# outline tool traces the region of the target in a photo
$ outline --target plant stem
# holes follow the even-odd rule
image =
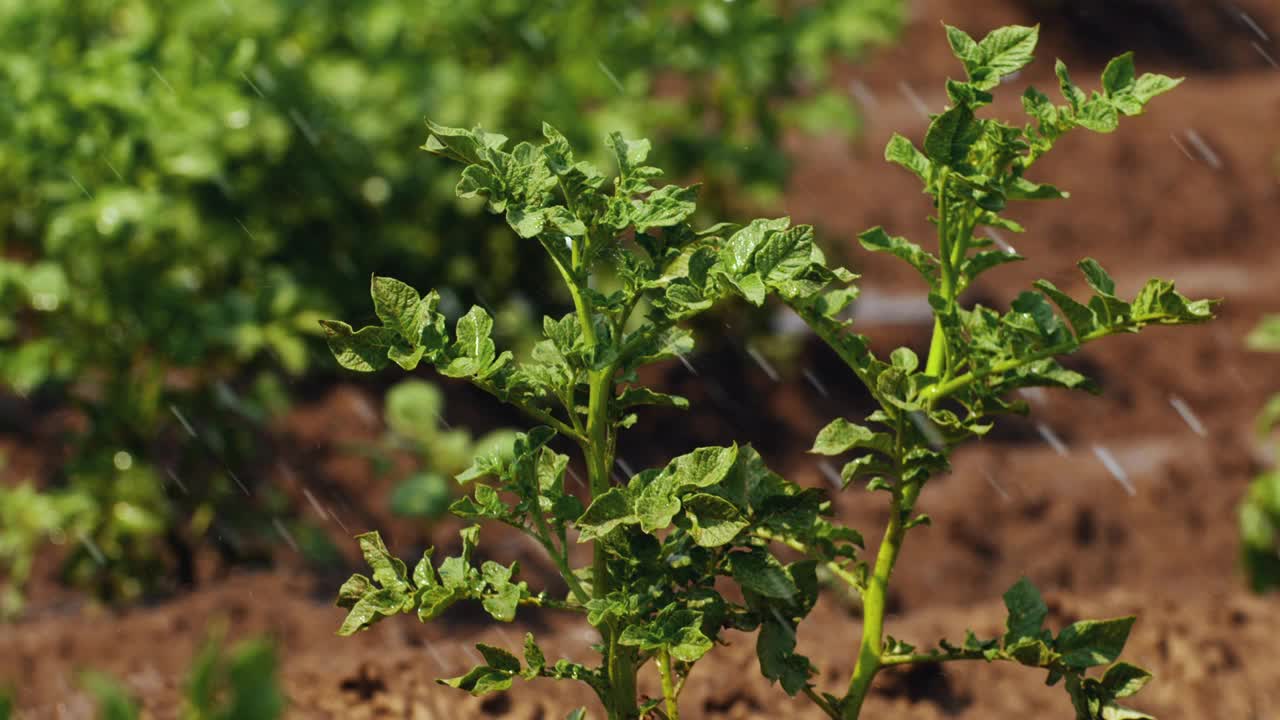
[[[661,680],[668,720],[679,720],[678,694],[673,681],[672,668],[669,652],[664,648],[659,653],[657,659]]]
[[[808,546],[798,540],[778,534],[762,528],[758,528],[751,533],[764,540],[779,542],[796,551],[811,557],[821,560],[820,556],[812,552]],[[862,591],[863,587],[859,579],[837,562],[825,559],[822,564],[834,575],[856,590]]]
[[[905,524],[920,489],[919,483],[909,483],[895,496],[888,524],[878,552],[874,572],[863,595],[863,626],[858,658],[845,701],[843,713],[843,720],[856,720],[876,674],[880,671],[883,651],[883,627],[888,584],[905,535]]]
[[[932,401],[946,397],[978,380],[988,376],[1001,374],[1040,360],[1071,351],[1086,343],[1115,333],[1124,331],[1139,323],[1136,321],[1126,325],[1101,328],[1076,339],[1048,347],[1024,357],[1010,359],[990,366],[977,373],[970,371],[945,382],[930,386],[920,392],[921,398]]]

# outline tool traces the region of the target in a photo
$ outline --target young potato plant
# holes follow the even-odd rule
[[[1044,279],[1018,296],[1006,313],[962,300],[962,292],[986,271],[1022,257],[996,249],[978,232],[987,227],[1022,233],[1023,227],[1000,214],[1010,200],[1062,199],[1067,193],[1026,177],[1027,170],[1067,132],[1079,128],[1105,133],[1116,129],[1120,116],[1138,115],[1150,99],[1177,86],[1179,80],[1152,74],[1136,75],[1131,52],[1114,59],[1104,68],[1101,90],[1088,94],[1076,86],[1060,60],[1055,69],[1065,104],[1056,104],[1033,87],[1022,96],[1029,123],[1019,126],[977,116],[1004,79],[1031,63],[1039,28],[1005,26],[977,42],[958,28],[947,27],[948,41],[967,72],[966,81],[947,80],[950,107],[932,118],[921,149],[899,134],[889,141],[885,158],[915,173],[932,199],[938,244],[929,250],[877,227],[859,236],[865,249],[892,254],[913,266],[925,282],[935,321],[927,358],[922,363],[910,348],[894,349],[887,363],[871,354],[867,340],[832,314],[850,300],[851,288],[784,298],[866,386],[880,408],[859,423],[837,418],[819,433],[812,451],[826,455],[854,455],[842,472],[846,484],[864,480],[869,490],[883,492],[891,510],[874,563],[856,563],[846,574],[862,599],[863,624],[855,668],[842,695],[809,695],[831,718],[857,718],[877,673],[886,667],[960,660],[1010,661],[1045,670],[1051,685],[1063,680],[1078,719],[1147,718],[1115,703],[1142,688],[1150,674],[1118,659],[1135,618],[1079,621],[1055,634],[1043,626],[1048,612],[1037,589],[1024,578],[1006,593],[1007,631],[1000,637],[982,639],[969,632],[961,642],[942,641],[936,649],[922,650],[885,634],[886,601],[891,575],[908,531],[928,525],[928,517],[916,513],[916,502],[929,479],[947,471],[954,448],[987,432],[998,415],[1027,409],[1008,395],[1015,389],[1038,386],[1097,390],[1084,375],[1063,366],[1056,359],[1105,336],[1135,332],[1149,326],[1199,323],[1211,318],[1214,301],[1189,301],[1164,280],[1149,280],[1131,301],[1119,298],[1114,280],[1091,258],[1078,263],[1094,296],[1077,301]],[[1108,666],[1100,678],[1086,675],[1095,666]],[[795,538],[781,538],[799,548]]]
[[[1242,562],[1248,582],[1255,592],[1264,592],[1280,588],[1280,470],[1275,468],[1273,455],[1272,466],[1253,480],[1239,509],[1239,521],[1242,545]],[[1280,352],[1280,314],[1266,317],[1245,341],[1252,351]],[[1280,394],[1271,396],[1259,414],[1257,422],[1257,433],[1264,438],[1273,436],[1280,423]]]
[[[389,465],[390,457],[385,453],[392,450],[408,451],[418,464],[418,469],[402,480],[393,490],[390,500],[391,511],[400,516],[434,519],[446,514],[455,494],[453,477],[468,467],[476,455],[509,457],[515,434],[514,430],[498,429],[474,439],[468,430],[451,426],[444,420],[445,402],[444,394],[435,384],[413,377],[398,383],[386,393],[384,415],[389,432],[377,452],[381,465]]]
[[[241,642],[228,653],[224,647],[220,631],[215,631],[193,662],[185,680],[181,713],[177,716],[183,720],[275,720],[283,716],[287,704],[276,677],[276,658],[274,646],[264,639],[252,639]],[[97,717],[103,720],[138,720],[147,716],[125,687],[107,675],[91,672],[84,677],[84,685],[96,699],[98,708]]]
[[[572,298],[572,312],[543,320],[544,337],[523,360],[498,350],[490,336],[494,321],[484,309],[472,306],[449,331],[436,290],[424,294],[392,278],[373,277],[372,302],[382,325],[355,329],[342,322],[324,322],[330,346],[341,366],[366,373],[394,363],[409,371],[425,363],[444,376],[463,379],[522,410],[538,424],[517,436],[509,456],[483,455],[457,477],[472,493],[452,504],[453,514],[478,523],[462,530],[462,554],[437,561],[430,550],[412,567],[390,553],[376,531],[358,537],[373,577],[356,574],[339,591],[338,604],[350,609],[339,634],[350,635],[388,616],[408,612],[430,621],[461,600],[477,600],[496,621],[511,622],[522,605],[578,613],[600,633],[598,666],[546,658],[531,634],[526,637],[522,660],[504,648],[478,645],[486,663],[443,683],[477,694],[508,689],[517,678],[545,677],[583,681],[595,691],[609,718],[679,717],[678,698],[692,667],[730,630],[758,631],[762,671],[793,691],[804,690],[808,667],[793,653],[795,624],[816,602],[818,562],[840,570],[862,538],[825,520],[829,505],[821,491],[800,488],[770,471],[751,446],[701,447],[618,483],[613,475],[618,434],[635,424],[644,405],[684,407],[687,400],[648,389],[637,380],[640,367],[690,352],[694,341],[681,324],[734,292],[760,301],[770,291],[807,298],[835,280],[852,281],[848,271],[827,269],[809,226],[791,227],[788,219],[756,220],[743,227],[722,223],[698,231],[689,225],[698,188],[652,184],[662,171],[645,163],[650,143],[614,134],[607,140],[619,173],[611,182],[590,162],[576,161],[567,139],[547,124],[543,144],[523,142],[508,150],[503,135],[431,125],[426,150],[466,165],[456,190],[462,198],[483,198],[522,240],[539,243]],[[482,523],[504,523],[535,539],[557,567],[569,594],[532,589],[518,577],[519,566],[472,561]],[[556,449],[564,443],[576,447],[588,474],[588,493],[580,498],[565,484],[570,458]],[[813,550],[814,558],[786,564],[767,550],[767,538],[783,536]],[[662,697],[637,697],[637,674],[652,662],[660,675]],[[725,598],[716,588],[720,577],[738,585],[742,599]],[[590,546],[591,563],[575,565],[574,544]]]

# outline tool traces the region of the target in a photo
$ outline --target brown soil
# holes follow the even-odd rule
[[[1280,74],[1266,58],[1279,56],[1280,9],[1262,0],[1230,4],[1128,1],[1112,5],[1128,13],[1141,69],[1189,74],[1186,85],[1110,136],[1071,136],[1036,173],[1073,193],[1072,200],[1018,208],[1027,236],[1006,238],[1032,260],[994,273],[974,296],[1004,304],[1037,276],[1082,292],[1073,262],[1086,255],[1100,259],[1128,293],[1150,274],[1173,278],[1187,294],[1225,297],[1220,320],[1203,327],[1124,338],[1087,350],[1071,363],[1101,381],[1105,395],[1032,394],[1033,419],[1014,421],[957,455],[953,473],[932,483],[921,500],[935,525],[910,536],[895,577],[888,631],[918,644],[1000,629],[1002,591],[1024,574],[1047,592],[1055,626],[1083,616],[1140,615],[1126,656],[1158,676],[1133,704],[1164,718],[1280,718],[1280,663],[1272,657],[1280,628],[1280,599],[1247,596],[1237,566],[1235,504],[1260,461],[1248,429],[1263,396],[1277,390],[1274,359],[1244,352],[1241,338],[1263,313],[1280,309],[1279,166]],[[387,622],[353,639],[333,636],[342,613],[329,605],[336,582],[310,573],[286,551],[273,573],[210,571],[196,590],[157,604],[114,612],[80,607],[46,581],[37,585],[29,620],[0,628],[0,677],[17,687],[21,717],[90,717],[76,674],[91,667],[123,678],[157,718],[175,717],[183,671],[212,623],[225,621],[233,638],[266,632],[278,642],[291,718],[555,718],[592,699],[580,689],[540,682],[519,686],[507,697],[477,700],[431,682],[469,668],[476,640],[516,649],[523,631],[533,630],[549,653],[587,661],[590,634],[553,616],[530,615],[513,627],[495,628],[462,611],[427,627],[405,619]],[[834,141],[794,141],[797,169],[786,210],[799,221],[819,223],[829,245],[854,248],[853,234],[878,223],[901,235],[927,238],[926,206],[912,177],[883,163],[880,151],[892,130],[919,138],[928,122],[915,106],[942,107],[942,78],[957,72],[936,22],[941,18],[976,32],[1006,22],[1043,21],[1046,36],[1040,62],[1017,83],[1053,87],[1050,57],[1062,55],[1079,81],[1096,76],[1107,53],[1125,49],[1126,29],[1100,31],[1092,2],[919,0],[902,45],[838,76],[872,99],[863,138],[853,148]],[[777,385],[743,357],[695,356],[722,378],[723,387],[676,366],[665,374],[704,411],[628,437],[622,453],[636,467],[702,442],[753,437],[774,466],[807,485],[827,484],[819,464],[801,451],[818,427],[836,414],[854,415],[863,402],[823,348],[808,344],[797,361],[822,387],[797,379]],[[379,504],[390,484],[340,448],[336,439],[370,441],[381,431],[372,391],[349,385],[304,404],[279,428],[286,441],[268,474],[312,513],[355,563],[348,534],[378,526],[401,555],[453,534],[391,519]],[[975,663],[883,675],[867,707],[866,717],[1071,717],[1064,693],[1023,669]],[[819,717],[804,700],[790,700],[758,677],[752,640],[743,635],[697,669],[682,703],[689,718]],[[836,692],[851,668],[858,620],[833,594],[801,630],[800,645],[824,670],[818,686]],[[888,299],[916,293],[919,281],[899,263],[852,250],[867,295]],[[886,516],[881,499],[852,489],[839,497],[841,517],[873,535]],[[923,350],[927,326],[863,317],[859,328],[887,348],[902,342]],[[520,559],[534,577],[549,574],[535,551],[515,538],[501,538],[487,550],[503,560]],[[499,417],[485,402],[456,389],[462,421]],[[1133,494],[1102,463],[1107,452],[1122,467]],[[1204,426],[1199,434],[1172,406],[1184,402]],[[995,112],[1017,118],[1016,97],[1006,97]],[[1065,444],[1062,456],[1042,438],[1046,427]],[[743,397],[762,397],[750,413],[734,413]],[[1180,25],[1170,8],[1183,8],[1191,19]],[[724,381],[721,365],[741,376]]]

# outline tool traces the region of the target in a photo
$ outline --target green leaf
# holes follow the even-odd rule
[[[915,147],[911,141],[898,133],[894,133],[885,148],[885,159],[909,170],[924,182],[928,183],[932,165],[929,159]]]
[[[390,328],[369,326],[354,332],[350,325],[339,321],[320,320],[320,324],[324,330],[329,347],[337,362],[344,368],[359,372],[372,372],[385,368],[389,360],[387,352],[395,342],[396,332]]]
[[[937,164],[953,167],[961,166],[967,162],[970,150],[981,135],[981,128],[975,120],[972,110],[968,106],[960,105],[947,110],[933,119],[928,129],[924,142],[924,151],[928,158]]]
[[[475,646],[491,669],[514,673],[519,672],[521,668],[519,660],[511,653],[505,649],[480,643]]]
[[[664,472],[670,474],[673,487],[678,491],[688,488],[707,488],[721,483],[731,471],[738,456],[737,444],[726,447],[707,447],[699,448],[690,453],[679,456],[671,461]]]
[[[1125,662],[1118,662],[1108,667],[1101,679],[1102,686],[1114,697],[1120,698],[1134,695],[1144,687],[1152,677],[1151,673],[1144,669]]]
[[[1077,337],[1082,337],[1095,330],[1098,326],[1098,319],[1094,312],[1089,307],[1078,302],[1046,280],[1037,280],[1034,286],[1051,299],[1059,308],[1070,323]]]
[[[868,250],[875,252],[886,252],[907,262],[933,287],[938,281],[940,270],[940,262],[937,257],[904,238],[888,235],[883,228],[877,226],[865,231],[859,235],[860,244]]]
[[[1114,297],[1115,289],[1114,279],[1092,258],[1085,258],[1077,264],[1084,274],[1087,282],[1098,293],[1105,296]]]
[[[1044,622],[1048,614],[1048,610],[1038,590],[1028,579],[1023,577],[1004,594],[1004,600],[1008,613],[1006,624],[1007,628],[1004,643],[1008,645],[1023,638],[1038,638]]]
[[[892,351],[890,358],[892,365],[905,373],[909,374],[915,371],[919,366],[919,360],[914,351],[906,347],[899,347]]]
[[[831,422],[820,431],[816,438],[813,446],[809,452],[831,456],[842,454],[854,448],[865,447],[879,449],[883,446],[878,440],[888,438],[883,434],[874,432],[863,426],[852,423],[842,418],[837,418]]]
[[[579,543],[602,538],[621,525],[637,523],[639,520],[633,512],[631,502],[625,490],[618,488],[613,488],[594,498],[587,510],[574,522],[580,531]]]
[[[699,493],[683,498],[681,502],[692,523],[690,534],[696,543],[704,547],[718,547],[728,544],[744,529],[750,524],[732,503],[720,497],[704,493]]]
[[[651,194],[642,201],[638,202],[631,215],[631,221],[637,232],[645,232],[654,227],[670,227],[685,221],[696,211],[697,186],[687,188],[674,185],[667,185]]]
[[[970,63],[977,64],[979,55],[978,44],[973,38],[964,31],[958,28],[944,24],[947,40],[956,58],[961,60],[968,67]]]
[[[814,670],[806,657],[794,653],[796,642],[795,629],[774,618],[768,618],[761,625],[757,641],[757,656],[760,664],[761,674],[771,681],[778,681],[788,695],[794,695],[806,686]]]
[[[967,49],[967,56],[962,58],[970,77],[978,88],[985,90],[993,88],[999,84],[1000,79],[1016,72],[1032,62],[1034,50],[1038,42],[1038,27],[1006,26],[994,30],[978,43],[976,49]],[[948,39],[952,41],[952,31],[948,28]]]
[[[459,377],[482,376],[495,362],[496,347],[490,336],[493,326],[493,320],[481,307],[473,306],[458,322],[455,330],[456,340],[450,351],[451,361],[438,371],[449,377]]]
[[[1063,662],[1070,668],[1085,668],[1114,662],[1119,656],[1127,640],[1135,620],[1133,616],[1104,620],[1088,620],[1077,622],[1063,629],[1055,642],[1055,647],[1063,656]]]
[[[1133,59],[1134,53],[1130,51],[1114,58],[1108,63],[1103,72],[1102,77],[1103,90],[1109,97],[1131,91],[1136,81],[1136,72]]]
[[[431,133],[423,147],[427,151],[467,164],[483,163],[487,152],[500,149],[507,141],[507,137],[497,134],[488,133],[478,128],[473,130],[443,126],[428,120],[427,124]]]
[[[493,692],[500,692],[509,690],[515,677],[513,673],[485,666],[476,666],[465,675],[453,678],[438,680],[438,683],[466,691],[474,696],[480,696]]]
[[[1133,89],[1133,94],[1139,103],[1145,105],[1150,99],[1173,89],[1182,83],[1185,78],[1171,78],[1160,74],[1144,73],[1136,82]]]
[[[1058,77],[1060,90],[1063,96],[1068,102],[1072,111],[1077,113],[1086,99],[1085,93],[1072,82],[1068,69],[1063,61],[1057,60],[1055,64],[1055,73]]]
[[[1118,112],[1115,105],[1106,99],[1096,96],[1082,105],[1076,117],[1077,122],[1082,126],[1090,130],[1101,133],[1109,133],[1114,131],[1118,128],[1119,122]]]
[[[796,595],[799,589],[776,558],[759,548],[753,548],[746,552],[734,552],[729,555],[730,575],[745,589],[766,597],[780,599],[789,599]]]

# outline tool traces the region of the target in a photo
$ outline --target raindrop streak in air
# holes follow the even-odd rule
[[[1136,491],[1126,472],[1108,448],[1098,445],[1094,445],[1093,450],[1094,454],[1115,479],[1120,483],[1127,493],[1131,496],[1136,495]]]
[[[87,536],[83,530],[78,530],[77,535],[78,539],[86,548],[95,561],[100,565],[106,565],[106,558],[98,546],[94,543],[92,539]]]
[[[985,234],[1005,252],[1008,254],[1017,254],[1016,249],[1003,238],[1002,234],[993,228],[988,227],[984,229]]]
[[[618,466],[624,472],[628,479],[636,474],[626,461],[619,456],[615,461]]]
[[[612,83],[620,93],[625,94],[625,88],[619,80],[610,69],[602,60],[598,60],[597,63],[598,67]]]
[[[289,115],[304,135],[305,139],[313,146],[318,145],[318,139],[310,125],[306,120],[299,112],[296,108],[289,108]]]
[[[775,382],[779,382],[780,378],[777,372],[764,356],[751,345],[747,345],[746,350],[748,354],[762,369],[771,380]]]
[[[566,466],[567,473],[570,477],[580,489],[586,489],[586,486],[579,475],[570,467]]]
[[[911,103],[915,110],[927,119],[930,113],[927,105],[910,85],[905,81],[899,81],[898,88],[902,95]]]
[[[1036,423],[1036,428],[1041,436],[1054,450],[1059,456],[1066,457],[1068,454],[1068,449],[1066,445],[1054,431],[1047,425],[1043,423]]]
[[[121,174],[110,161],[103,157],[103,161],[108,167],[116,176],[120,180],[123,182],[125,180]]]
[[[160,81],[168,89],[171,94],[176,94],[175,90],[169,83],[161,74],[155,66],[150,66],[151,70],[154,74]]]
[[[272,519],[273,526],[294,552],[300,552],[297,544],[291,533],[290,533],[278,517]]]
[[[170,411],[178,420],[191,437],[196,437],[197,434],[192,425],[175,405],[171,403],[169,406]]]
[[[919,411],[908,413],[908,416],[925,437],[929,444],[936,450],[940,450],[944,448],[945,444],[943,435],[934,422],[923,413]]]
[[[249,490],[238,477],[233,471],[227,470],[226,472],[237,485],[244,493],[246,496],[250,496],[251,494]]]
[[[818,463],[822,472],[835,489],[839,490],[845,485],[841,475],[830,461],[823,460]]]
[[[849,82],[848,87],[850,93],[868,114],[879,108],[879,101],[867,85],[859,79],[854,79]]]
[[[248,237],[256,243],[257,242],[256,238],[243,222],[239,218],[235,218],[237,223],[244,231]]]
[[[265,95],[259,87],[250,79],[246,73],[242,71],[241,76],[248,85],[261,97],[265,99]]]
[[[188,494],[187,488],[177,475],[172,468],[166,468],[166,472],[169,477],[179,488],[184,494]]]
[[[1256,34],[1265,42],[1269,42],[1269,36],[1253,19],[1247,12],[1239,11],[1238,14],[1241,20]]]
[[[1274,68],[1280,68],[1280,64],[1271,54],[1256,41],[1251,41],[1252,47]]]
[[[1009,493],[1000,485],[998,483],[990,472],[984,472],[985,477],[990,486],[1001,496],[1002,500],[1007,502],[1011,499]]]
[[[686,357],[684,354],[677,351],[673,351],[674,353],[688,371],[695,375],[699,375],[699,373],[696,369]]]
[[[1191,128],[1187,128],[1183,133],[1189,143],[1193,146],[1203,161],[1215,170],[1221,169],[1222,163],[1218,154],[1214,151],[1197,131]],[[1183,148],[1185,154],[1187,151]],[[1188,152],[1188,157],[1191,157]]]
[[[806,368],[802,370],[802,375],[814,388],[822,397],[826,398],[830,397],[829,393],[823,384],[812,371]]]
[[[93,196],[87,189],[75,176],[68,173],[68,177],[73,181],[86,196],[88,199],[93,200],[94,198]]]
[[[328,520],[328,515],[323,506],[318,501],[309,489],[304,487],[302,491],[305,497],[322,520]]]
[[[1189,405],[1179,395],[1170,395],[1169,400],[1170,404],[1178,413],[1186,424],[1190,427],[1192,431],[1201,436],[1207,436],[1207,430],[1196,414],[1191,409]]]

